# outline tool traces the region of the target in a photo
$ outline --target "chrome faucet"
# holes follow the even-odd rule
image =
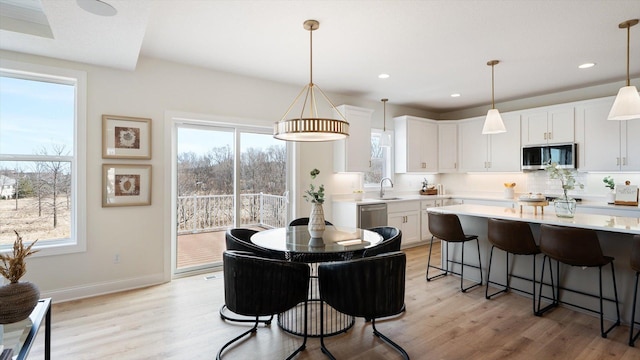
[[[385,180],[388,180],[391,185],[392,189],[394,187],[393,183],[391,179],[387,177],[385,177],[381,179],[380,184],[380,199],[384,198],[384,194],[385,194],[383,187],[383,184]]]

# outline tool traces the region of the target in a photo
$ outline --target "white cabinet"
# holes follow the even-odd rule
[[[430,240],[432,235],[429,231],[428,222],[428,213],[427,209],[430,208],[442,206],[443,200],[441,199],[435,199],[431,200],[421,200],[421,240]]]
[[[371,150],[371,118],[374,110],[348,105],[341,105],[336,107],[349,122],[349,137],[343,140],[334,141],[334,172],[366,172],[370,170]],[[336,118],[340,117],[336,114]]]
[[[459,135],[460,172],[513,172],[520,171],[520,117],[518,113],[507,113],[502,116],[507,132],[498,134],[488,135],[482,135],[482,129],[485,117],[479,117],[463,121],[458,125]]]
[[[438,126],[436,122],[432,120],[409,116],[394,117],[395,149],[395,173],[430,172],[438,172]]]
[[[576,106],[576,140],[578,144],[578,154],[579,170],[584,171],[640,171],[640,125],[640,121],[633,120],[629,121],[609,121],[607,117],[613,103],[614,98],[610,97],[585,102]]]
[[[403,245],[415,243],[420,241],[420,201],[403,201],[399,202],[389,202],[387,205],[388,221],[388,225],[399,228],[402,232],[402,243]]]
[[[457,172],[458,156],[457,146],[458,134],[458,127],[456,123],[448,122],[438,122],[438,172],[443,173],[450,173]]]
[[[573,106],[561,106],[563,107],[546,108],[542,108],[532,112],[527,112],[522,114],[522,145],[529,145],[553,143],[570,143],[574,142],[574,110]]]

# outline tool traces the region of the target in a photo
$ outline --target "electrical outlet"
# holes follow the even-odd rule
[[[118,253],[117,252],[114,256],[113,261],[114,264],[119,264],[121,260],[120,254]]]

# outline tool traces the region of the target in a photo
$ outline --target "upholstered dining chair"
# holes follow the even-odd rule
[[[245,228],[232,228],[227,230],[225,234],[226,248],[228,250],[234,250],[248,252],[264,258],[272,258],[281,260],[285,260],[284,253],[270,250],[253,244],[250,240],[251,236],[258,231]],[[255,321],[254,319],[246,317],[235,316],[229,313],[230,311],[224,303],[219,310],[220,317],[224,320],[229,321],[251,323]],[[268,316],[259,318],[259,322],[269,326],[273,319],[273,315]]]
[[[399,345],[377,330],[376,325],[376,319],[398,314],[402,311],[404,303],[405,287],[406,255],[402,252],[398,251],[375,256],[345,261],[319,264],[318,268],[320,299],[338,311],[348,315],[370,319],[374,335],[380,338],[401,353],[404,359],[409,359],[407,352]],[[321,307],[320,317],[321,329],[321,349],[330,359],[336,359],[324,344],[324,307]]]
[[[253,327],[226,343],[218,352],[217,359],[221,359],[225,349],[248,334],[257,332],[258,322],[259,317],[281,313],[294,307],[304,302],[304,339],[302,345],[286,358],[292,359],[296,354],[305,349],[307,338],[307,298],[309,286],[309,267],[305,264],[282,260],[262,258],[249,253],[237,251],[224,251],[223,256],[223,263],[225,298],[225,304],[232,311],[237,314],[256,317]]]
[[[361,257],[368,257],[377,255],[388,252],[399,251],[401,247],[402,234],[401,230],[395,227],[387,226],[381,226],[368,229],[381,235],[383,239],[380,243],[370,248],[364,250]]]
[[[291,221],[288,225],[289,226],[295,226],[308,225],[309,221],[309,218],[307,217],[301,217],[303,218],[298,218]],[[326,220],[325,221],[325,225],[333,226],[331,225],[334,225],[330,222]]]

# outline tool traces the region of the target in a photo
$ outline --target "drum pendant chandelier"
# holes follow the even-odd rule
[[[313,31],[319,29],[319,22],[315,20],[308,20],[304,22],[304,28],[310,32],[310,82],[300,92],[289,107],[282,119],[274,124],[274,138],[287,141],[317,142],[324,141],[330,141],[343,139],[349,136],[349,124],[346,119],[318,86],[313,83],[313,48],[312,37]],[[316,100],[316,90],[325,100],[329,104],[331,109],[338,115],[340,119],[323,118],[319,116],[318,106]],[[287,118],[288,115],[300,100],[302,100],[302,106],[299,117],[291,118]]]
[[[629,52],[630,54],[630,28],[638,23],[639,19],[632,19],[619,24],[618,28],[627,30],[627,69],[626,86],[621,88],[620,88],[613,105],[608,116],[608,120],[623,120],[640,119],[640,96],[636,87],[630,85]]]

